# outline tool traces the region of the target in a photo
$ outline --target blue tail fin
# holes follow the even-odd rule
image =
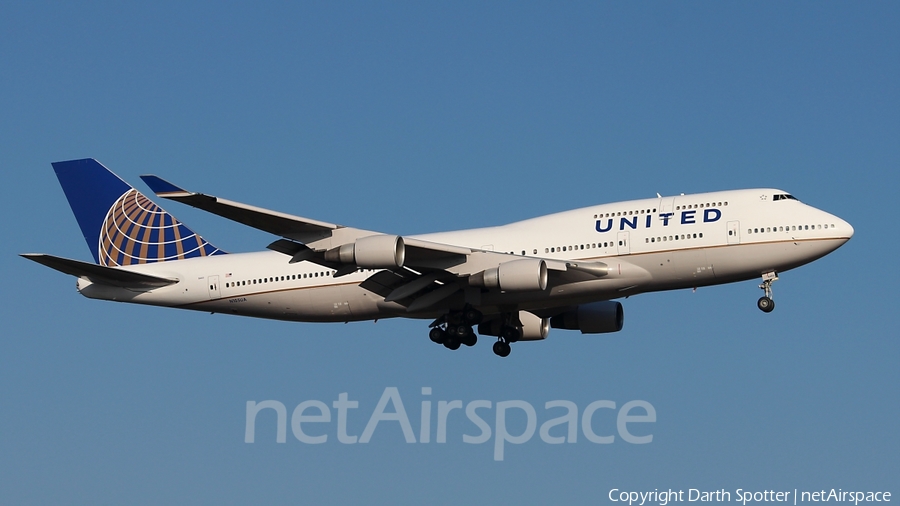
[[[220,254],[224,253],[200,237],[94,159],[82,159],[52,163],[53,167],[95,260],[98,264],[106,266],[119,266],[157,262]]]

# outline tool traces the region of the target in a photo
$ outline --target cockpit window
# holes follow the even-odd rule
[[[795,197],[789,194],[775,194],[773,200],[773,201],[786,200],[795,200],[799,201]]]

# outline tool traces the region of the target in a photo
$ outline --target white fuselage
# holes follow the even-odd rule
[[[483,313],[556,307],[617,298],[645,292],[720,284],[756,278],[767,272],[781,272],[810,262],[838,248],[853,235],[853,228],[842,219],[802,203],[775,189],[751,189],[666,197],[599,205],[535,218],[503,226],[421,235],[415,239],[527,257],[573,261],[600,261],[610,266],[610,274],[601,278],[554,284],[543,291],[485,294],[479,305]],[[308,262],[288,263],[290,257],[272,250],[137,265],[123,268],[162,277],[179,279],[175,285],[141,291],[98,285],[79,278],[78,290],[87,297],[293,321],[350,321],[402,316],[427,318],[443,312],[446,307],[434,307],[422,313],[407,313],[406,308],[359,286],[376,271],[366,270],[335,278],[333,270]]]

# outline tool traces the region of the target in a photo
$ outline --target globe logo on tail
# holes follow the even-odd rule
[[[122,266],[167,261],[220,254],[225,253],[206,241],[135,189],[130,189],[119,198],[110,208],[102,224],[99,239],[99,261],[102,266]]]

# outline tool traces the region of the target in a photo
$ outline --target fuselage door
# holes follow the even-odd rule
[[[740,244],[740,226],[739,221],[728,221],[727,224],[727,244]]]
[[[660,197],[658,205],[659,209],[658,210],[658,214],[673,213],[674,203],[675,197]]]
[[[618,255],[625,255],[630,254],[629,236],[629,232],[619,232],[617,239]]]
[[[208,276],[207,281],[209,292],[209,299],[216,299],[220,298],[219,276],[215,275],[213,276]]]

